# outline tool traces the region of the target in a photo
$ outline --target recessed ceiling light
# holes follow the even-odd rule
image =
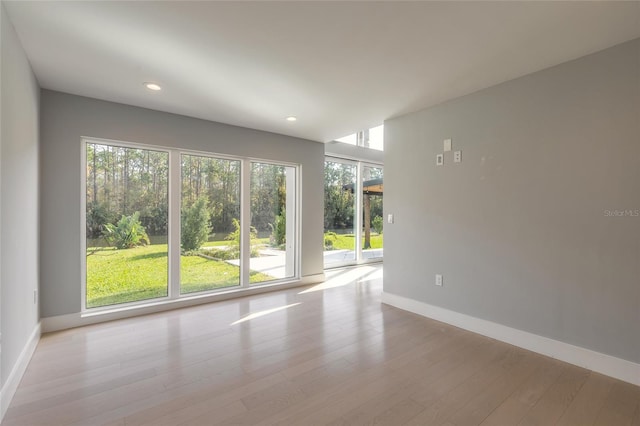
[[[143,85],[148,89],[154,91],[158,91],[162,90],[161,86],[155,83],[147,82]]]
[[[297,121],[297,117],[293,116],[290,116],[286,117],[286,120],[290,122],[294,122]]]

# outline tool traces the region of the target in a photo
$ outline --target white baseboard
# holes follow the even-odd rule
[[[477,318],[425,303],[386,292],[382,293],[382,303],[383,303],[470,331],[516,346],[575,365],[636,385],[640,385],[640,364],[538,335],[489,321]]]
[[[5,415],[12,399],[17,389],[31,359],[41,335],[41,325],[39,322],[34,328],[18,358],[5,383],[0,392],[0,423]]]
[[[97,323],[155,313],[236,298],[319,283],[325,281],[325,274],[307,275],[296,281],[261,285],[244,289],[236,288],[214,293],[203,294],[175,300],[158,301],[147,304],[123,307],[93,312],[77,313],[41,318],[43,333],[63,330]]]

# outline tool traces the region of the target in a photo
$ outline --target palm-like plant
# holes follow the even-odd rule
[[[103,236],[110,245],[114,245],[118,249],[124,249],[131,248],[142,245],[150,244],[150,242],[147,234],[139,219],[139,212],[136,211],[133,215],[128,216],[122,215],[121,219],[115,224],[109,223],[104,225]]]

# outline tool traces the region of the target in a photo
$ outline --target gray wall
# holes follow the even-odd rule
[[[2,336],[1,369],[1,380],[4,385],[18,358],[39,321],[37,305],[34,301],[33,291],[38,289],[38,135],[39,88],[21,45],[4,9],[1,4],[1,105],[0,174],[0,228],[1,232],[0,263],[0,324]]]
[[[80,221],[81,203],[81,137],[85,136],[219,153],[224,154],[284,161],[301,164],[302,198],[302,276],[323,273],[322,247],[323,199],[322,193],[324,146],[320,143],[145,109],[50,91],[43,90],[41,96],[41,151],[42,155],[41,238],[42,303],[41,314],[46,317],[79,312],[81,308],[81,225]]]
[[[385,227],[384,291],[640,363],[640,216],[606,217],[606,209],[640,211],[640,38],[636,40],[430,108],[385,122],[385,212],[395,214],[396,223]],[[462,164],[453,164],[452,151],[445,154],[445,166],[436,167],[435,160],[445,138],[452,138],[454,150],[462,150]],[[444,287],[434,286],[434,274],[444,274]]]

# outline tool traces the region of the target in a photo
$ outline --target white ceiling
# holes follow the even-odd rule
[[[640,2],[196,2],[169,1],[159,2],[25,2],[3,1],[42,87],[55,90],[325,142],[380,123],[389,118],[410,112],[633,39],[640,36]],[[145,81],[159,82],[164,89],[156,94],[142,87]],[[300,118],[294,124],[283,119],[291,114]]]

